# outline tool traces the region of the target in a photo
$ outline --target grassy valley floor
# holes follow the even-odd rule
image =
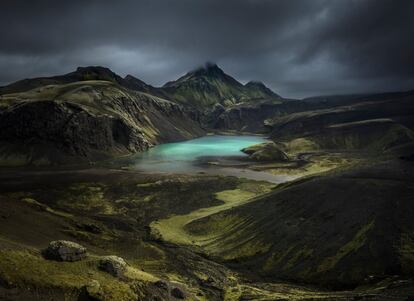
[[[150,225],[155,236],[159,236],[162,240],[178,244],[187,244],[199,246],[203,246],[209,239],[208,237],[199,237],[192,235],[184,229],[186,225],[192,222],[234,207],[240,206],[247,203],[255,200],[255,197],[259,196],[271,190],[276,185],[266,182],[255,182],[247,180],[240,180],[241,183],[238,185],[236,189],[221,191],[215,194],[215,198],[223,202],[222,204],[212,207],[202,208],[185,215],[174,215],[165,219],[155,221]]]
[[[219,229],[210,229],[207,235],[188,230],[188,224],[195,225],[199,221],[257,201],[278,190],[278,185],[233,177],[206,175],[174,175],[144,174],[125,170],[89,169],[76,171],[3,171],[0,177],[0,299],[11,300],[78,300],[87,288],[96,281],[100,284],[101,300],[150,300],[154,296],[162,295],[155,284],[161,279],[184,289],[187,300],[333,300],[366,299],[387,300],[391,297],[399,301],[414,293],[412,280],[390,279],[355,290],[334,292],[302,285],[271,281],[253,276],[255,272],[231,268],[223,261],[208,255],[210,250],[218,247],[214,242],[222,229],[231,232],[231,227],[241,226],[228,219],[214,225]],[[51,240],[63,239],[76,242],[86,247],[90,255],[87,260],[75,263],[54,262],[43,258],[41,252]],[[128,273],[124,279],[117,279],[97,268],[98,260],[106,255],[118,255],[129,263]],[[239,250],[245,255],[254,255],[255,250],[251,247]],[[264,249],[265,245],[255,245],[255,248]],[[172,296],[167,296],[171,301],[176,299]]]

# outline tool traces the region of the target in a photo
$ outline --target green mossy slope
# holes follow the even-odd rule
[[[256,82],[250,82],[244,85],[225,73],[216,64],[207,63],[206,66],[190,72],[175,81],[168,82],[162,88],[163,92],[171,99],[179,103],[200,109],[205,109],[211,107],[216,104],[227,106],[247,101],[254,101],[260,99],[267,99],[272,98],[279,99],[280,97],[263,84]]]
[[[84,81],[67,84],[43,86],[29,91],[15,94],[8,94],[0,96],[0,104],[4,107],[0,114],[0,165],[42,165],[97,161],[107,158],[130,154],[139,151],[146,150],[151,146],[159,143],[187,139],[202,135],[204,131],[194,116],[175,103],[143,93],[129,90],[109,81]]]
[[[356,170],[302,180],[282,187],[254,202],[195,221],[186,226],[189,233],[214,237],[207,249],[210,254],[231,261],[233,265],[253,270],[260,275],[276,279],[281,278],[340,287],[358,285],[370,278],[377,279],[395,274],[409,276],[413,275],[413,257],[412,232],[414,228],[412,217],[414,213],[411,201],[414,194],[414,168],[412,164],[408,166],[399,161],[395,161],[375,167]]]

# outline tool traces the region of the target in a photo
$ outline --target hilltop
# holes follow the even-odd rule
[[[176,80],[166,83],[161,89],[174,100],[180,103],[186,104],[198,108],[208,108],[215,104],[220,104],[227,107],[242,102],[263,99],[281,98],[262,83],[258,82],[249,82],[245,86],[232,77],[227,74],[215,64],[211,63],[207,63],[206,65],[188,73]]]

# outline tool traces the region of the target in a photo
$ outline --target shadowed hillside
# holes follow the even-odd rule
[[[351,95],[318,97],[300,100],[278,99],[257,100],[250,102],[243,102],[225,107],[217,105],[206,112],[206,122],[210,128],[227,129],[266,133],[272,130],[272,137],[281,138],[305,135],[321,129],[332,124],[383,118],[390,118],[403,125],[410,128],[414,127],[412,119],[414,92],[400,92],[364,95]]]
[[[2,129],[0,134],[1,146],[1,165],[47,164],[78,162],[78,160],[90,161],[142,151],[155,144],[172,141],[187,139],[204,134],[196,119],[196,116],[174,103],[151,95],[126,89],[110,81],[95,81],[91,80],[75,82],[68,84],[43,86],[26,92],[2,95],[0,99],[0,125]]]
[[[414,224],[412,220],[413,213],[412,198],[414,194],[414,166],[401,161],[394,161],[375,167],[356,169],[344,172],[301,180],[279,187],[274,191],[248,204],[197,220],[187,225],[186,230],[195,237],[209,237],[203,248],[211,255],[218,256],[232,265],[274,279],[287,279],[337,287],[354,286],[394,275],[414,276],[413,236]]]
[[[266,121],[266,125],[270,130],[270,135],[273,140],[286,142],[290,143],[299,139],[306,145],[306,150],[358,150],[382,152],[392,150],[403,153],[412,152],[414,144],[413,136],[414,122],[414,95],[411,91],[406,93],[392,93],[373,96],[366,96],[357,100],[351,98],[348,105],[343,105],[326,108],[314,110],[308,110],[282,116],[276,116]]]

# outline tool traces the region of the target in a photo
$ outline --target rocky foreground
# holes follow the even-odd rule
[[[0,240],[0,299],[12,300],[281,300],[404,300],[414,294],[414,284],[410,278],[410,242],[406,238],[399,248],[399,237],[408,237],[410,221],[402,217],[410,215],[408,202],[392,210],[386,204],[386,186],[377,193],[383,195],[381,203],[372,206],[375,194],[369,204],[351,194],[352,203],[347,203],[345,195],[336,202],[319,187],[345,186],[353,179],[351,174],[343,179],[339,176],[298,182],[274,188],[269,183],[206,175],[173,177],[141,174],[125,171],[90,170],[81,172],[63,172],[58,176],[53,172],[36,173],[36,179],[29,173],[2,174],[0,188],[0,225],[2,230]],[[180,216],[185,217],[206,206],[214,210],[206,217],[187,221],[183,231],[189,239],[185,244],[164,240],[162,232],[156,235],[151,228],[154,222]],[[393,212],[401,217],[396,224],[407,231],[400,232],[388,227],[396,220],[384,220],[384,215]],[[306,197],[315,186],[320,191],[314,204]],[[303,282],[320,283],[315,287],[294,284],[298,276]],[[234,206],[214,214],[215,207],[228,203]],[[370,175],[366,174],[369,189],[383,182],[369,179]],[[404,274],[398,271],[398,254],[405,254],[401,261]],[[341,290],[328,290],[328,284],[343,285]],[[357,285],[357,289],[343,290],[345,284]],[[393,185],[394,181],[383,173],[385,183]],[[353,211],[355,216],[342,225],[342,218],[346,220]],[[283,197],[296,196],[292,203]],[[333,225],[336,219],[328,216],[337,216],[338,226]],[[276,257],[277,252],[284,253],[283,257]],[[396,240],[385,243],[390,236]],[[237,204],[239,199],[246,199],[244,203]]]

